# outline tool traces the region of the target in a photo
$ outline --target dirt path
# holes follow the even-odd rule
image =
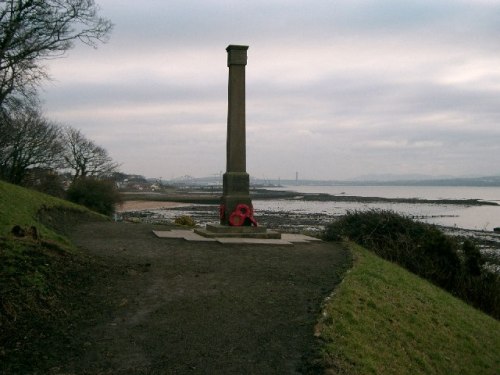
[[[101,259],[109,270],[100,280],[94,291],[96,300],[106,301],[107,309],[97,318],[82,323],[81,332],[73,339],[79,353],[53,369],[54,373],[75,374],[294,374],[303,363],[303,358],[314,346],[313,328],[320,312],[320,304],[336,285],[350,261],[348,252],[333,243],[296,244],[292,246],[224,245],[216,243],[199,243],[173,239],[158,239],[152,233],[152,226],[144,224],[110,223],[91,223],[78,226],[71,236],[73,241],[85,251]]]

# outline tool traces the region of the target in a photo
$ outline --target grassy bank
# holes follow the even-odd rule
[[[69,341],[78,320],[85,311],[85,294],[91,282],[91,270],[95,271],[98,266],[91,260],[77,253],[63,232],[77,221],[86,219],[97,220],[103,218],[84,208],[56,198],[0,181],[0,373],[31,373],[33,364],[37,364],[42,367],[44,362],[48,362],[62,350],[67,350],[65,344]],[[14,236],[11,229],[16,226],[19,228]]]
[[[64,217],[66,215],[69,220],[76,215],[97,218],[96,214],[83,207],[64,200],[60,199],[28,189],[0,181],[0,237],[7,238],[11,238],[10,234],[13,227],[17,225],[26,230],[32,227],[36,227],[41,239],[52,240],[61,244],[70,245],[61,232],[61,225],[66,225]]]
[[[500,367],[500,322],[473,308],[439,288],[423,280],[400,267],[383,260],[363,248],[350,244],[356,263],[325,307],[325,313],[318,327],[318,333],[323,345],[322,363],[330,368],[331,374],[395,374],[400,375],[427,374],[498,374]]]

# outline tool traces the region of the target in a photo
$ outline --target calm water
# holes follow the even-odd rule
[[[334,195],[340,195],[370,197],[397,198],[443,199],[477,199],[496,202],[500,203],[500,187],[440,187],[424,186],[420,187],[408,186],[302,186],[288,186],[280,188],[274,188],[271,190],[290,191],[295,191],[303,193],[324,193]]]
[[[256,211],[261,210],[309,213],[309,214],[320,213],[338,217],[349,210],[359,210],[378,209],[391,210],[406,215],[413,216],[425,222],[459,228],[491,231],[495,227],[500,227],[500,206],[477,206],[434,204],[380,203],[332,202],[308,202],[298,200],[254,200],[253,204]],[[388,186],[302,186],[298,185],[272,189],[277,190],[295,191],[299,193],[324,193],[334,195],[342,195],[372,197],[397,198],[444,199],[477,199],[500,203],[500,187],[422,187]]]

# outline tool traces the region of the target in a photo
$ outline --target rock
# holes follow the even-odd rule
[[[32,239],[36,241],[39,240],[39,236],[37,228],[35,226],[31,226],[27,231],[27,235],[29,235]]]
[[[28,237],[36,241],[38,241],[40,238],[38,230],[35,226],[32,226],[27,229],[22,228],[20,225],[15,225],[11,230],[12,235],[19,238]]]
[[[11,233],[16,237],[24,237],[26,235],[25,231],[21,226],[17,225],[16,225],[12,228]]]

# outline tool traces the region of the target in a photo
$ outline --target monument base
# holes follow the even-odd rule
[[[281,233],[269,230],[265,227],[259,226],[230,226],[215,224],[207,224],[205,229],[201,228],[196,228],[193,232],[202,236],[210,238],[249,238],[272,239],[281,239]]]

